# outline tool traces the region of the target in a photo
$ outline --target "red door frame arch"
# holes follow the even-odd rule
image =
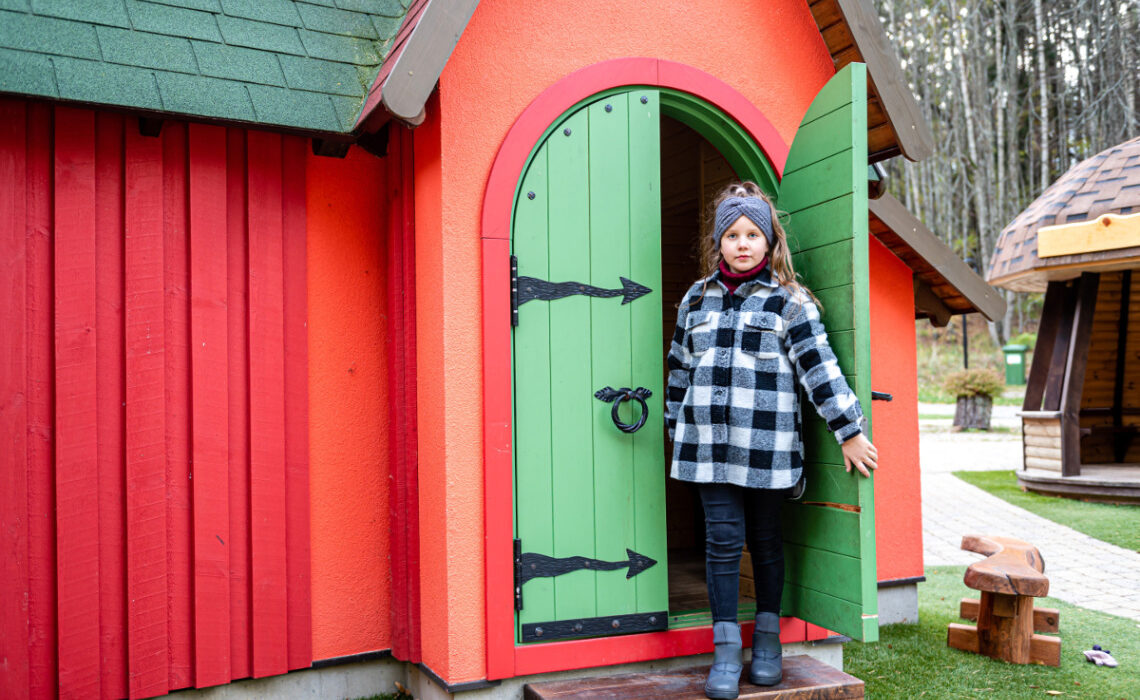
[[[711,652],[711,638],[704,627],[617,637],[589,639],[516,647],[514,639],[513,559],[512,544],[513,522],[512,504],[512,480],[510,280],[510,224],[516,190],[528,158],[549,126],[578,102],[604,90],[629,85],[664,87],[687,93],[712,104],[738,123],[760,147],[778,174],[782,174],[789,148],[764,114],[737,90],[710,74],[684,64],[653,58],[625,58],[606,61],[583,68],[550,86],[525,109],[508,132],[492,166],[484,197],[482,217],[483,324],[485,576],[487,679],[498,679],[549,671],[600,666]],[[786,642],[806,639],[806,623],[786,620],[782,632]]]

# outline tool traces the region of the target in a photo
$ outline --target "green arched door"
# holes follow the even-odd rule
[[[579,106],[556,124],[536,150],[523,177],[513,216],[512,252],[517,264],[519,309],[513,337],[515,512],[519,642],[529,642],[666,628],[668,597],[664,502],[663,371],[660,286],[659,93],[651,89],[631,89]],[[611,404],[594,396],[606,387],[648,390],[646,423],[634,433],[623,432],[614,424]],[[635,401],[625,401],[617,413],[623,424],[635,424],[642,411]],[[577,283],[547,290],[543,283]]]

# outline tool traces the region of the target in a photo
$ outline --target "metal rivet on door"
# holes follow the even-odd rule
[[[535,199],[536,195],[534,191],[528,191],[527,195],[528,199],[532,200]]]
[[[565,128],[563,132],[565,136],[570,136],[571,134],[572,133],[570,128]]]
[[[605,106],[605,110],[608,114],[608,112],[612,112],[613,108],[611,104],[606,104]]]
[[[643,95],[640,99],[640,100],[642,104],[647,104],[648,102],[648,97],[644,96]]]

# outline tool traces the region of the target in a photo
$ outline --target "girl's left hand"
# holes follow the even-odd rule
[[[861,433],[841,444],[841,448],[847,472],[850,473],[853,464],[864,477],[870,477],[870,470],[877,469],[877,448]]]

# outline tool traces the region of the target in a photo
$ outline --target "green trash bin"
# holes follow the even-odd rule
[[[1005,360],[1005,379],[1007,385],[1022,385],[1026,384],[1025,357],[1028,346],[1021,344],[1008,344],[1002,348]]]

